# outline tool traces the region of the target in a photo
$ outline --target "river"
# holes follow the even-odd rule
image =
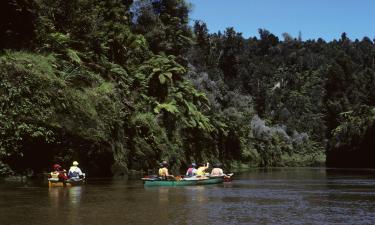
[[[46,183],[42,184],[35,182],[0,182],[0,225],[108,225],[143,224],[148,225],[187,224],[213,224],[217,225],[226,224],[365,224],[375,224],[375,170],[337,170],[321,168],[273,168],[271,169],[256,169],[246,172],[236,173],[234,182],[214,185],[187,187],[156,187],[144,188],[142,182],[138,180],[118,179],[89,179],[86,185],[80,187],[60,188],[48,188]]]

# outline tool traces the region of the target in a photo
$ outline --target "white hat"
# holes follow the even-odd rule
[[[73,164],[74,166],[78,166],[80,164],[76,161],[74,161]]]

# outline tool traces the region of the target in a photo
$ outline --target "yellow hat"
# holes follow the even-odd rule
[[[73,164],[74,166],[78,166],[80,164],[76,161],[74,161]]]

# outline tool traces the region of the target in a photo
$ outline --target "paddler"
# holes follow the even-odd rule
[[[169,164],[165,161],[164,160],[161,164],[161,168],[159,170],[158,174],[160,178],[164,180],[170,177],[174,177],[173,176],[169,174],[168,165]]]
[[[189,167],[186,173],[186,176],[191,177],[195,176],[197,174],[196,163],[192,163]]]
[[[67,180],[68,178],[66,174],[66,170],[62,169],[62,167],[58,164],[54,164],[53,166],[53,170],[50,174],[51,178],[48,180],[52,181],[56,181],[55,182],[59,181],[63,182]]]
[[[203,177],[205,176],[205,172],[209,167],[209,163],[207,162],[206,164],[202,163],[200,163],[198,168],[197,171],[196,175],[199,176]]]
[[[220,163],[215,163],[211,172],[210,176],[215,176],[217,177],[226,175],[223,172],[222,168],[222,164]]]
[[[80,164],[76,161],[73,161],[72,165],[69,170],[68,175],[69,179],[76,181],[78,181],[84,178],[85,175],[78,166]]]

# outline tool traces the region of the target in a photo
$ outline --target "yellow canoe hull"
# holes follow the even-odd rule
[[[73,181],[69,181],[69,180],[65,182],[57,181],[48,181],[48,186],[51,187],[67,187],[83,185],[85,181],[86,180]]]
[[[49,187],[70,187],[71,185],[70,183],[60,182],[53,182],[49,181],[48,184]]]

